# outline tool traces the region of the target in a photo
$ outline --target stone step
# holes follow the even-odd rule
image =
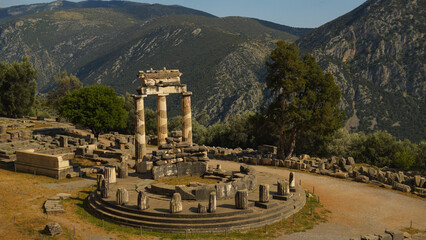
[[[115,215],[122,217],[125,217],[138,220],[145,221],[165,223],[176,223],[193,224],[197,224],[201,223],[204,224],[211,223],[215,223],[219,221],[223,223],[228,222],[236,221],[247,218],[247,213],[238,213],[237,211],[232,215],[225,217],[219,217],[209,213],[205,214],[206,218],[200,219],[190,217],[184,218],[177,218],[173,216],[176,214],[169,214],[168,217],[153,216],[149,216],[142,214],[145,212],[141,211],[140,213],[132,213],[125,211],[121,211],[117,209],[109,207],[105,205],[100,204],[100,202],[94,201],[93,204],[103,211]],[[252,217],[257,217],[265,214],[264,212],[256,214],[251,214]],[[192,216],[196,216],[200,214],[195,214]]]
[[[274,222],[291,215],[294,210],[292,205],[281,205],[278,207],[258,213],[248,213],[242,214],[237,211],[232,215],[227,217],[213,216],[209,214],[196,214],[192,215],[188,214],[178,217],[174,214],[157,214],[157,216],[144,215],[148,212],[143,212],[131,213],[127,211],[131,209],[119,209],[104,205],[108,202],[100,201],[94,198],[94,194],[91,194],[88,201],[91,212],[99,217],[116,223],[121,225],[125,225],[138,228],[141,226],[146,229],[162,232],[170,232],[181,233],[190,228],[192,232],[222,232],[226,230],[241,230],[263,226]],[[303,198],[296,207],[296,211],[304,205],[305,199],[303,194]],[[208,218],[194,219],[194,216],[204,215]]]
[[[175,224],[165,223],[156,223],[148,221],[137,221],[133,219],[123,217],[119,217],[100,210],[101,209],[95,209],[97,210],[94,214],[101,218],[108,220],[121,225],[126,225],[132,227],[139,228],[141,225],[143,229],[148,230],[160,232],[164,232],[183,233],[188,229],[192,232],[206,232],[204,233],[230,231],[243,230],[263,226],[266,224],[270,224],[277,221],[281,219],[281,213],[278,213],[274,216],[270,216],[266,218],[249,218],[245,220],[230,222],[226,224],[223,223],[215,224],[208,223],[204,224],[182,224],[173,223]],[[97,207],[91,206],[93,208]]]

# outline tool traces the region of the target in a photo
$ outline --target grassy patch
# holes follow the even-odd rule
[[[400,229],[400,231],[408,233],[411,235],[417,234],[417,233],[421,232],[421,230],[414,228],[407,227],[407,228]]]
[[[326,209],[317,201],[315,196],[311,197],[312,198],[307,197],[305,206],[298,212],[294,216],[295,223],[293,223],[293,217],[288,218],[267,226],[266,231],[264,227],[246,231],[226,233],[206,234],[190,234],[187,238],[194,239],[224,239],[226,235],[227,239],[274,239],[284,234],[289,234],[297,232],[302,232],[312,228],[316,225],[327,221],[327,215],[331,212]],[[81,198],[76,200],[76,212],[81,220],[88,222],[99,228],[103,228],[105,234],[114,234],[120,239],[140,239],[156,237],[160,237],[164,239],[185,239],[185,234],[177,234],[161,233],[146,231],[142,231],[142,236],[139,229],[121,226],[96,218],[86,211],[84,207],[87,203],[87,197],[90,191],[86,191],[80,195]]]
[[[78,164],[83,167],[88,167],[97,166],[96,162],[86,159],[82,158],[74,158],[71,160],[73,164]]]
[[[205,179],[201,177],[195,176],[184,176],[182,177],[173,177],[161,179],[155,181],[151,184],[155,184],[162,183],[172,185],[187,185],[191,183],[192,182],[196,182],[206,184],[211,184],[216,183],[219,181],[215,179]]]

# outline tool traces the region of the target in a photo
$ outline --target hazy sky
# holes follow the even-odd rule
[[[317,27],[342,15],[362,4],[366,0],[133,0],[134,2],[157,3],[168,5],[179,5],[204,11],[220,17],[231,16],[240,16],[257,18],[274,22],[285,25],[296,27]],[[47,2],[51,2],[54,0],[0,0],[0,7],[7,7],[17,5]],[[78,2],[76,0],[71,1]]]

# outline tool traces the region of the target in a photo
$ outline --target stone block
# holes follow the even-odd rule
[[[403,240],[404,238],[404,236],[402,232],[398,230],[394,229],[396,230],[386,230],[385,233],[387,233],[391,235],[392,236],[392,240]]]
[[[367,183],[369,182],[369,178],[368,177],[363,175],[358,175],[360,176],[355,177],[355,181],[360,182]]]
[[[407,185],[395,182],[394,181],[393,187],[392,185],[393,189],[398,190],[404,192],[411,192],[411,187]]]
[[[184,185],[179,185],[175,186],[175,192],[179,193],[180,194],[182,199],[185,200],[194,200],[196,199],[194,194],[192,192],[193,188],[188,187]]]
[[[349,165],[355,166],[353,165],[355,165],[355,161],[353,157],[348,157],[347,160],[346,164]]]
[[[54,222],[50,222],[45,226],[44,230],[43,230],[45,234],[52,236],[61,234],[62,233],[62,229],[60,225],[58,223]]]

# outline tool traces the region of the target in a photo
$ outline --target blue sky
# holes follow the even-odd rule
[[[240,16],[257,18],[274,22],[285,25],[296,27],[317,27],[342,15],[362,4],[366,0],[133,0],[134,2],[157,3],[168,5],[180,5],[204,11],[220,17],[231,16]],[[7,7],[15,5],[28,4],[44,2],[51,2],[54,0],[0,0],[0,7]]]

